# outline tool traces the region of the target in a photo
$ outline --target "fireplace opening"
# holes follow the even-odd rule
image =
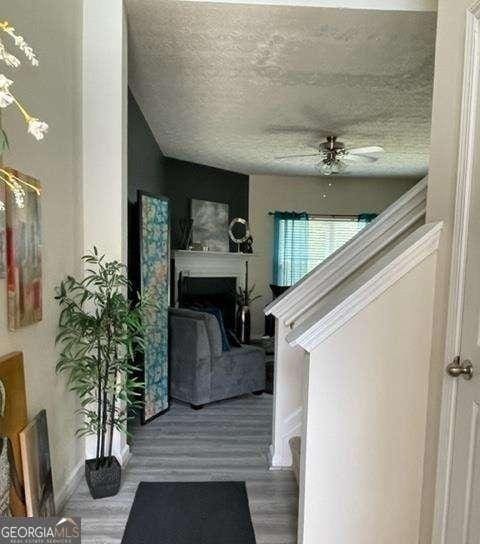
[[[236,296],[235,298],[236,282],[236,277],[196,277],[183,276],[179,277],[178,296],[179,306],[186,308],[192,307],[199,308],[216,307],[221,310],[225,327],[231,330],[235,330]]]

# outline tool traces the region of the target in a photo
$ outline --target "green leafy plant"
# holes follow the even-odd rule
[[[114,428],[123,433],[127,432],[128,409],[140,407],[143,384],[137,377],[139,369],[135,362],[136,355],[144,350],[144,338],[147,331],[146,314],[152,305],[147,298],[134,304],[126,298],[125,293],[129,287],[124,265],[116,261],[107,262],[95,247],[92,252],[82,258],[87,267],[85,278],[79,281],[69,275],[57,289],[56,299],[60,304],[59,331],[56,340],[61,349],[56,369],[59,373],[67,373],[70,390],[76,393],[80,400],[83,423],[77,431],[78,436],[96,435],[96,468],[111,460]]]

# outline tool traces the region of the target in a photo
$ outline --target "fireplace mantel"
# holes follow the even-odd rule
[[[174,255],[175,259],[187,259],[208,258],[227,258],[247,261],[256,255],[250,253],[232,252],[208,251],[179,250],[174,250]]]
[[[232,277],[236,278],[237,286],[244,286],[245,266],[245,262],[255,258],[255,254],[250,254],[233,252],[199,251],[177,250],[172,253],[175,260],[174,278],[175,294],[174,300],[176,305],[178,302],[178,280],[181,272],[183,276],[198,277]]]

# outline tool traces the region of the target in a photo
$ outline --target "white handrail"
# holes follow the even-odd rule
[[[310,352],[339,328],[389,288],[402,277],[437,249],[443,224],[439,222],[421,226],[376,262],[369,267],[357,277],[350,281],[339,290],[331,293],[323,300],[320,308],[285,337],[290,346],[299,346]]]
[[[395,202],[381,213],[378,217],[340,248],[264,309],[266,315],[272,314],[276,317],[283,320],[286,325],[292,325],[298,316],[310,309],[328,293],[395,239],[407,230],[425,215],[426,201],[427,177],[425,177]]]

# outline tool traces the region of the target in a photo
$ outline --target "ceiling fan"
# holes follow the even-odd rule
[[[293,158],[316,157],[321,159],[317,166],[320,172],[325,175],[339,174],[346,169],[349,163],[357,163],[362,162],[367,163],[372,163],[378,160],[378,154],[384,153],[384,149],[379,146],[370,146],[350,149],[346,147],[344,143],[337,140],[337,136],[327,136],[326,141],[319,144],[318,152],[312,154],[296,155],[292,155],[276,157],[277,160],[281,160]]]

